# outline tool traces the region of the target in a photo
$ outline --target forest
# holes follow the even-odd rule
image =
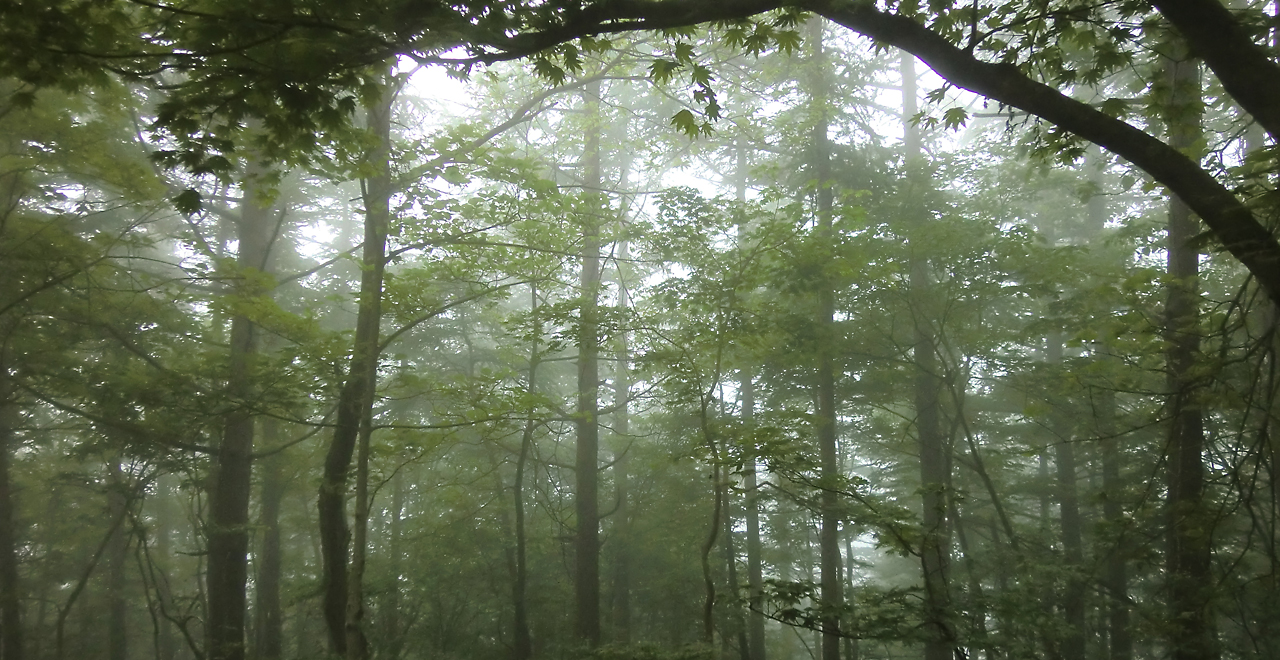
[[[1280,442],[1270,424],[1280,420],[1280,2],[1190,0],[7,0],[0,20],[0,660],[1219,660],[1280,658]]]

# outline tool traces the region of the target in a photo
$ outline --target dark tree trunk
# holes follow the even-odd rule
[[[598,415],[599,373],[598,366],[598,293],[600,285],[600,263],[599,212],[603,210],[600,140],[600,82],[594,81],[585,86],[583,95],[589,123],[584,151],[583,185],[595,211],[581,218],[583,236],[580,290],[581,302],[578,341],[578,397],[576,414],[575,509],[577,524],[575,543],[575,579],[576,631],[579,641],[593,649],[600,643],[598,464],[599,438]]]
[[[383,278],[392,186],[389,171],[390,141],[390,110],[393,93],[389,86],[382,87],[381,98],[371,101],[366,110],[369,131],[378,142],[367,159],[378,173],[364,180],[365,219],[360,292],[353,352],[345,384],[339,396],[334,433],[325,458],[322,482],[317,499],[324,589],[323,610],[331,645],[339,655],[348,654],[349,550],[350,533],[347,524],[345,503],[350,469],[363,421],[372,407],[378,362]]]
[[[370,404],[364,409],[359,431],[356,455],[356,472],[353,545],[348,587],[348,600],[346,614],[346,660],[365,660],[369,655],[368,643],[364,630],[364,605],[363,578],[366,566],[367,544],[367,535],[371,506],[369,486],[369,459],[372,428],[371,395]],[[369,390],[375,389],[372,382]]]
[[[219,451],[215,454],[209,496],[209,518],[206,527],[208,553],[207,586],[208,612],[206,631],[208,660],[242,660],[246,657],[245,636],[247,557],[249,546],[249,504],[254,433],[254,416],[251,411],[254,382],[250,364],[258,346],[253,322],[242,313],[232,317],[227,391],[235,406],[226,416]],[[244,186],[240,217],[236,224],[238,244],[238,267],[252,272],[266,270],[270,240],[273,233],[271,209],[263,204],[254,177],[259,169],[251,166],[248,180]],[[262,294],[258,278],[250,276],[237,285],[236,295],[252,297]]]
[[[108,633],[107,660],[126,660],[128,653],[128,630],[126,616],[128,608],[128,599],[125,593],[126,583],[126,571],[128,566],[129,526],[121,524],[112,533],[105,553],[107,579]],[[119,461],[115,460],[110,464],[107,483],[108,512],[112,520],[125,516],[128,503],[126,489]]]
[[[733,504],[726,485],[726,493],[724,511],[724,541],[722,548],[726,574],[726,593],[735,594],[738,588],[737,565],[737,554],[733,529],[734,525]],[[749,660],[745,627],[740,608],[726,609],[726,623],[721,635],[723,650],[723,656],[727,659],[732,658],[732,650],[735,640],[741,660]]]
[[[917,112],[915,58],[904,53],[901,60],[906,175],[908,179],[907,222],[910,239],[909,286],[913,303],[914,329],[913,345],[915,422],[920,455],[920,472],[923,503],[921,553],[924,590],[925,660],[951,660],[956,637],[950,618],[949,570],[951,541],[947,515],[948,458],[941,425],[940,396],[941,386],[932,320],[927,312],[931,286],[928,261],[917,235],[925,229],[926,212],[919,200],[926,187],[919,130],[911,121]]]
[[[11,476],[11,462],[17,446],[15,429],[18,415],[13,389],[9,383],[8,362],[0,359],[0,660],[22,660],[24,649],[17,550],[16,517],[16,503]]]
[[[710,452],[712,467],[713,508],[709,533],[701,548],[701,564],[704,588],[703,617],[703,641],[709,648],[714,642],[714,609],[717,595],[714,582],[710,558],[721,530],[724,489],[722,483],[722,458],[719,446],[711,432],[708,405],[708,395],[704,393],[700,408],[700,429]]]
[[[1201,227],[1186,204],[1176,197],[1169,202],[1168,225],[1168,272],[1170,279],[1166,311],[1167,367],[1170,391],[1167,493],[1168,537],[1167,571],[1172,657],[1176,660],[1213,660],[1217,655],[1211,600],[1211,514],[1204,504],[1204,428],[1195,371],[1200,352],[1198,267],[1199,251],[1193,242]],[[1180,149],[1192,149],[1200,137],[1200,77],[1198,64],[1187,58],[1166,61],[1166,73],[1172,96],[1167,120],[1170,144]]]
[[[281,452],[267,458],[264,462],[260,495],[260,514],[259,525],[262,536],[260,554],[257,559],[258,577],[255,587],[256,600],[255,613],[255,660],[280,660],[283,652],[283,624],[280,593],[282,559],[281,554],[280,508],[286,489],[284,472],[285,454]],[[274,448],[280,444],[279,420],[272,417],[263,417],[260,422],[264,444]]]

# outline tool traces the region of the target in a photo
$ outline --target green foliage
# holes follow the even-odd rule
[[[650,643],[628,645],[618,644],[606,644],[585,654],[583,657],[599,660],[711,660],[716,657],[716,652],[713,648],[703,645],[687,645],[682,647],[672,648]]]

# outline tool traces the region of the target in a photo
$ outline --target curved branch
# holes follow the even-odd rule
[[[875,10],[874,5],[833,0],[808,0],[803,4],[810,9],[851,30],[913,54],[954,85],[1040,117],[1133,163],[1175,194],[1195,212],[1229,251],[1253,274],[1272,299],[1280,303],[1280,243],[1227,187],[1185,154],[1126,122],[1112,117],[1045,84],[1029,78],[1014,65],[988,63],[978,59],[912,19]]]
[[[1265,49],[1255,43],[1245,26],[1219,0],[1152,0],[1151,4],[1169,21],[1186,40],[1194,55],[1199,56],[1217,76],[1228,94],[1274,138],[1280,139],[1280,67],[1270,57]]]
[[[1191,158],[1144,131],[1100,111],[1024,74],[1014,65],[985,62],[911,18],[878,10],[873,3],[838,0],[613,0],[588,5],[559,25],[484,44],[503,53],[498,59],[510,59],[531,54],[576,38],[614,32],[675,28],[707,22],[737,20],[783,8],[799,8],[817,13],[852,31],[913,54],[954,85],[1044,119],[1133,163],[1175,194],[1198,215],[1229,252],[1249,270],[1272,299],[1280,303],[1280,244],[1238,197]],[[1280,85],[1247,83],[1252,87],[1239,92],[1238,102],[1262,121],[1273,114],[1280,130]],[[1280,77],[1275,64],[1260,61],[1239,43],[1244,33],[1228,12],[1226,18],[1235,28],[1233,43],[1216,46],[1220,69],[1233,53],[1244,52],[1254,64],[1236,76],[1261,75],[1268,82]],[[1208,36],[1192,39],[1193,45],[1204,51]],[[1217,0],[1193,0],[1201,9]],[[1158,0],[1156,5],[1177,5],[1180,0]]]

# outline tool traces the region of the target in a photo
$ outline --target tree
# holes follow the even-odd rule
[[[326,455],[324,480],[320,489],[318,506],[324,562],[325,616],[333,649],[354,660],[367,654],[362,618],[363,598],[360,585],[365,540],[363,526],[368,513],[368,486],[367,482],[368,438],[360,429],[368,426],[374,399],[380,350],[380,334],[386,243],[389,229],[392,188],[390,169],[390,115],[394,95],[392,83],[387,81],[367,108],[369,128],[375,142],[367,158],[372,172],[364,181],[364,235],[358,313],[351,360],[338,404],[334,435]],[[347,477],[358,443],[359,451],[355,547],[351,546],[346,518]],[[357,565],[348,567],[352,551]]]
[[[27,657],[152,654],[158,657],[323,656],[326,633],[351,657],[538,658],[585,652],[597,660],[702,660],[716,653],[829,655],[1019,657],[1266,656],[1274,647],[1280,515],[1274,434],[1276,323],[1256,251],[1251,273],[1197,225],[1193,198],[1167,212],[1167,193],[1049,124],[946,87],[926,95],[925,109],[879,107],[901,78],[906,107],[916,100],[914,56],[869,46],[804,8],[918,50],[941,71],[1112,140],[1119,152],[1163,135],[1147,157],[1183,187],[1209,179],[1261,224],[1275,215],[1267,134],[1218,90],[1240,88],[1157,57],[1206,62],[1165,44],[1192,42],[1147,6],[1008,3],[960,6],[651,2],[424,8],[413,3],[317,4],[120,5],[66,0],[38,12],[4,11],[6,98],[0,182],[11,186],[0,238],[0,548],[0,649]],[[451,119],[411,93],[424,85],[411,74],[392,123],[385,66],[401,51],[431,66],[452,63],[475,107]],[[651,27],[665,30],[640,40],[605,35]],[[318,502],[283,482],[321,484]],[[1262,19],[1245,8],[1227,16],[1246,27]],[[1083,152],[1088,172],[1060,167]]]

